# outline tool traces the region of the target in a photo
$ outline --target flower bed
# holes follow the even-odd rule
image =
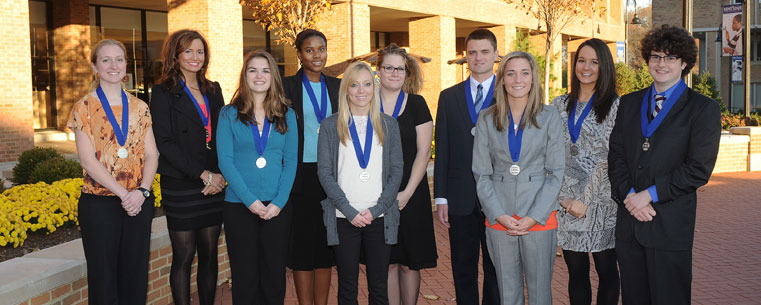
[[[0,246],[8,246],[13,245],[14,248],[22,245],[27,238],[27,231],[35,232],[40,230],[49,234],[56,231],[56,229],[67,224],[78,225],[78,202],[83,182],[81,178],[71,178],[57,181],[50,184],[43,182],[32,184],[26,184],[13,187],[0,194]],[[156,198],[154,206],[159,207],[161,200],[161,192],[159,186],[160,175],[156,175],[153,184],[153,190]]]

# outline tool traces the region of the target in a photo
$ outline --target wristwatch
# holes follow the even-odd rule
[[[137,190],[138,190],[142,193],[143,197],[147,198],[150,197],[151,193],[150,191],[142,187],[138,187]]]

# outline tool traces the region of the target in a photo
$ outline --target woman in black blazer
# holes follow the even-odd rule
[[[311,29],[307,29],[298,34],[295,43],[302,68],[294,75],[283,79],[285,95],[292,101],[292,106],[297,115],[298,140],[298,160],[297,171],[290,199],[294,206],[288,261],[288,267],[294,270],[294,280],[297,294],[300,304],[308,304],[323,305],[327,303],[332,267],[336,265],[333,251],[327,244],[326,230],[323,222],[320,201],[327,197],[318,180],[317,173],[317,138],[321,120],[337,111],[338,93],[340,85],[339,79],[322,74],[327,58],[327,39],[323,33]]]
[[[214,304],[218,266],[217,257],[217,246],[221,228],[225,180],[219,171],[215,141],[217,117],[224,103],[220,85],[205,78],[210,56],[207,42],[198,31],[184,29],[171,34],[164,43],[162,54],[163,69],[161,78],[152,89],[150,107],[153,120],[153,127],[160,156],[158,172],[161,176],[160,181],[164,205],[173,253],[170,281],[174,304],[190,305],[190,281],[191,265],[197,249],[198,252],[198,267],[197,282],[200,304]]]

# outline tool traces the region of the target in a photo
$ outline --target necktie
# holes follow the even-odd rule
[[[664,101],[665,103],[666,97],[663,95],[658,94],[656,95],[655,96],[655,107],[653,113],[653,117],[655,118],[658,114],[661,109],[662,109],[663,103]]]
[[[475,108],[476,112],[480,112],[481,108],[483,104],[483,94],[482,90],[483,88],[482,84],[478,84],[477,89],[476,100],[475,104]]]

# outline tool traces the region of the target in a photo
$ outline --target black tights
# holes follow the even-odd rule
[[[589,253],[563,250],[563,256],[568,268],[569,276],[569,284],[568,288],[570,301],[571,305],[589,305],[592,301],[592,293],[590,281],[590,266]],[[593,252],[592,254],[599,279],[599,284],[597,296],[597,305],[617,304],[619,299],[619,277],[615,249],[609,249],[599,252]]]
[[[173,254],[170,277],[170,283],[174,304],[181,305],[190,305],[190,284],[191,266],[197,249],[198,252],[198,261],[197,284],[200,305],[210,305],[214,304],[218,268],[217,253],[218,240],[222,225],[217,225],[190,231],[177,231],[169,230]]]

